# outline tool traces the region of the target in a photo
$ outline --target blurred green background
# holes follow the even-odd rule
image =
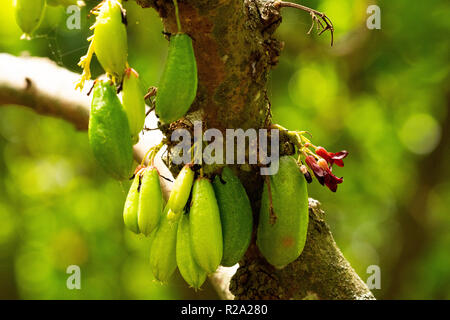
[[[329,33],[306,35],[311,23],[309,14],[293,9],[283,9],[283,22],[276,35],[285,45],[279,64],[271,73],[269,87],[275,121],[290,129],[307,130],[313,134],[313,142],[335,152],[346,148],[350,153],[343,168],[337,168],[334,173],[346,179],[335,194],[315,183],[310,186],[310,196],[320,200],[338,245],[363,280],[370,276],[366,271],[369,265],[379,265],[381,272],[381,289],[372,290],[376,297],[382,299],[450,299],[450,189],[448,161],[450,155],[449,140],[450,120],[448,112],[450,104],[449,65],[450,3],[444,0],[417,2],[405,1],[324,0],[300,2],[326,12],[336,27],[334,48],[329,47]],[[90,152],[86,132],[76,132],[73,126],[61,120],[40,116],[22,107],[2,107],[0,111],[0,298],[51,299],[205,299],[217,297],[209,285],[197,293],[187,287],[178,273],[167,286],[155,282],[148,268],[148,242],[127,232],[123,226],[121,213],[128,186],[109,179],[96,165]],[[35,39],[28,41],[19,40],[21,32],[15,23],[11,0],[6,0],[0,12],[0,52],[48,57],[72,71],[81,72],[76,64],[87,49],[86,41],[93,18],[87,11],[97,1],[88,1],[88,6],[82,10],[81,30],[68,30],[66,23],[67,15],[63,7],[50,7]],[[162,35],[162,24],[153,9],[141,9],[131,0],[125,3],[129,24],[129,62],[141,75],[147,86],[158,84],[168,44]],[[381,30],[370,30],[366,27],[367,7],[375,3],[381,7]],[[81,266],[81,290],[68,290],[66,268],[72,264]],[[94,58],[93,77],[102,72]]]

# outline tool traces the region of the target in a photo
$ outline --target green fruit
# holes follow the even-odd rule
[[[76,84],[76,88],[83,89],[85,81],[91,79],[90,65],[94,52],[103,68],[116,84],[121,83],[127,64],[128,49],[127,44],[126,21],[125,11],[122,6],[120,0],[102,0],[91,12],[97,15],[96,22],[92,25],[90,29],[94,29],[94,34],[87,41],[91,41],[86,55],[82,56],[78,65],[84,69],[80,79]]]
[[[190,232],[189,215],[183,215],[179,222],[177,234],[176,253],[176,259],[179,270],[182,276],[187,283],[195,289],[199,289],[206,279],[207,274],[197,263],[194,258],[191,246],[190,237]]]
[[[169,220],[179,219],[185,207],[189,197],[193,183],[194,179],[194,171],[192,171],[190,164],[185,165],[178,175],[175,181],[172,189],[170,195],[168,202],[168,206],[170,210],[169,215]]]
[[[223,251],[223,242],[219,208],[214,194],[214,190],[209,180],[205,178],[199,178],[194,182],[190,212],[191,243],[194,256],[196,261],[202,269],[209,273],[215,272],[222,259]]]
[[[138,223],[139,193],[141,182],[141,176],[137,173],[130,188],[124,206],[123,217],[125,225],[128,229],[137,234],[140,234]]]
[[[197,67],[191,38],[187,34],[179,33],[172,37],[171,36],[167,60],[159,85],[156,97],[156,113],[163,123],[169,123],[178,120],[186,114],[194,100],[196,96],[197,88]]]
[[[125,111],[120,102],[116,94],[115,88],[109,83],[99,81],[94,85],[89,124],[89,140],[94,156],[99,163],[110,175],[116,179],[121,180],[127,179],[130,175],[133,161],[133,153],[132,144],[128,121]]]
[[[238,263],[245,253],[251,241],[253,222],[252,209],[246,192],[238,177],[236,177],[230,168],[225,167],[222,172],[221,179],[216,175],[213,185],[219,208],[222,228],[223,242],[223,255],[221,265],[230,267]]]
[[[168,206],[165,207],[160,224],[157,229],[151,244],[150,255],[150,267],[153,274],[156,279],[163,282],[167,282],[177,267],[176,260],[176,241],[178,221],[172,222],[167,219]]]
[[[257,235],[257,244],[261,252],[268,262],[274,266],[279,268],[283,267],[297,259],[303,250],[306,240],[308,224],[308,196],[306,182],[295,161],[292,157],[286,156],[282,156],[280,160],[278,173],[269,178],[272,197],[273,213],[277,216],[274,224],[269,211],[270,205],[269,195],[267,185],[265,184],[262,196],[261,205]]]
[[[19,26],[24,33],[22,36],[22,39],[30,39],[31,34],[37,29],[41,22],[44,15],[45,5],[45,0],[15,0],[13,3],[15,11],[16,21]]]
[[[139,139],[139,134],[143,128],[145,120],[145,110],[144,91],[141,83],[139,78],[139,74],[132,68],[128,68],[125,73],[123,82],[122,95],[122,103],[127,113],[128,118],[133,141],[136,143]]]
[[[147,236],[156,228],[160,220],[163,208],[163,199],[158,172],[155,167],[148,167],[143,170],[139,197],[138,216],[138,225],[140,232]]]
[[[101,65],[106,72],[120,79],[125,72],[128,52],[126,26],[124,22],[124,10],[121,4],[118,0],[105,0],[98,9],[98,15],[95,24],[90,28],[94,28],[93,45],[95,53]]]

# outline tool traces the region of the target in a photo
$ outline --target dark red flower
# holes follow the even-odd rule
[[[325,177],[324,179],[325,173],[325,171],[318,165],[316,159],[314,158],[315,157],[310,155],[305,158],[306,165],[307,164],[313,172],[320,184],[324,185]]]
[[[316,154],[325,159],[331,167],[334,163],[340,167],[344,167],[344,163],[343,160],[348,154],[348,152],[344,150],[336,153],[333,153],[326,151],[326,149],[322,147],[318,147],[317,149],[316,147]]]
[[[326,172],[328,173],[325,177],[325,184],[332,192],[336,192],[337,190],[337,185],[342,183],[343,182],[343,178],[339,178],[332,174],[331,171]]]
[[[317,162],[316,158],[311,155],[306,157],[305,161],[309,167],[310,167],[317,179],[322,185],[326,185],[331,191],[336,192],[337,188],[337,185],[343,182],[343,178],[339,178],[333,175],[329,167],[320,166]]]

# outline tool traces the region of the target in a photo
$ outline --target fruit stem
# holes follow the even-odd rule
[[[164,144],[162,141],[158,144],[158,145],[151,147],[144,156],[141,162],[141,166],[144,166],[145,162],[146,159],[149,158],[149,163],[152,165],[154,165],[154,159]]]
[[[173,0],[173,1],[175,8],[175,13],[177,25],[178,31],[178,33],[181,33],[181,24],[179,16],[179,10],[177,0]]]

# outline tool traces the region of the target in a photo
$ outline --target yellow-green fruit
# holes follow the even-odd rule
[[[166,205],[160,224],[155,231],[156,233],[152,241],[150,251],[150,267],[153,274],[156,279],[163,282],[167,282],[177,267],[176,260],[176,241],[178,221],[171,222],[166,217],[168,209]]]
[[[137,234],[140,234],[138,223],[139,193],[141,182],[141,175],[137,174],[134,179],[130,188],[125,202],[123,214],[124,223],[127,228],[131,231]]]
[[[15,14],[17,23],[24,33],[23,38],[30,38],[31,34],[38,28],[44,15],[45,5],[45,0],[14,0],[13,4],[15,9]]]
[[[238,263],[245,253],[250,243],[252,234],[253,223],[252,210],[249,199],[243,186],[238,177],[236,177],[230,168],[226,167],[222,170],[221,179],[216,175],[213,185],[219,207],[221,220],[223,239],[223,255],[221,265],[230,267]]]
[[[178,120],[186,114],[194,100],[197,92],[197,67],[191,38],[186,34],[181,33],[171,37],[169,47],[168,55],[165,67],[158,87],[158,91],[156,97],[156,113],[163,123],[169,123]]]
[[[194,179],[194,172],[191,168],[191,165],[187,164],[182,169],[178,175],[175,181],[172,189],[170,195],[168,202],[168,206],[170,210],[169,215],[169,220],[174,220],[178,219],[181,215],[188,200],[190,194]]]
[[[163,200],[158,171],[155,167],[148,167],[143,170],[139,197],[138,216],[138,225],[140,232],[147,236],[156,228],[161,218],[163,207]]]
[[[129,178],[131,175],[131,169],[133,161],[133,153],[132,144],[128,121],[125,111],[118,98],[114,86],[107,82],[97,81],[94,87],[89,123],[89,128],[88,132],[90,145],[94,155],[99,164],[115,179],[122,180]]]
[[[127,113],[128,118],[133,141],[135,144],[139,138],[139,134],[143,128],[145,120],[145,111],[144,90],[139,78],[139,74],[132,68],[128,68],[125,73],[123,81],[122,96],[122,103]]]
[[[306,182],[303,175],[300,171],[295,160],[291,157],[287,156],[282,156],[280,160],[278,173],[269,178],[272,197],[273,213],[277,216],[274,224],[269,211],[270,206],[268,189],[266,183],[263,190],[257,235],[257,245],[263,255],[269,263],[276,267],[283,267],[297,259],[303,250],[306,240],[308,224],[308,196]]]
[[[106,72],[113,75],[119,79],[121,79],[125,71],[128,53],[126,28],[124,16],[124,10],[118,0],[105,0],[98,10],[98,15],[94,27],[94,33],[93,44],[95,53],[101,65]]]
[[[194,258],[191,246],[190,237],[190,232],[189,215],[183,215],[179,222],[177,234],[176,255],[176,259],[179,270],[181,274],[184,279],[189,285],[195,289],[199,289],[206,279],[207,274],[197,263]]]
[[[191,243],[194,256],[196,261],[202,269],[209,273],[215,272],[222,259],[223,251],[223,245],[222,230],[220,218],[219,208],[214,194],[214,190],[209,180],[205,178],[199,178],[194,182],[190,212]]]

